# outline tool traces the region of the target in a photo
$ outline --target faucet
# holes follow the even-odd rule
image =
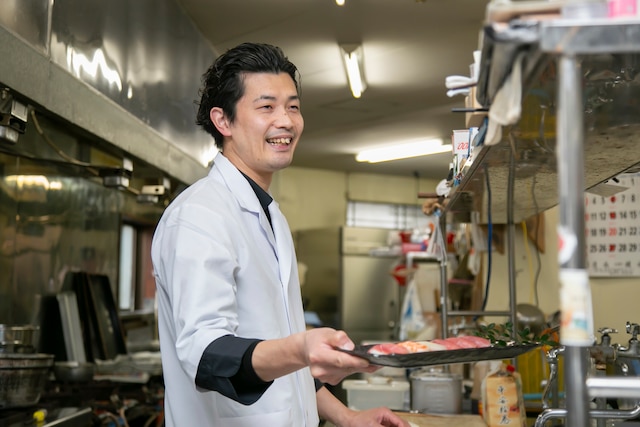
[[[626,322],[626,332],[631,335],[627,346],[618,346],[616,352],[615,360],[613,364],[613,374],[630,377],[640,377],[640,341],[637,339],[640,332],[640,324],[634,323]],[[640,402],[637,398],[628,398],[626,399],[618,399],[618,405],[624,408],[628,408]]]
[[[612,373],[610,367],[616,365],[616,369],[621,369],[619,365],[622,360],[634,362],[640,360],[640,343],[636,337],[640,332],[640,325],[627,322],[626,327],[627,333],[632,335],[628,347],[623,347],[616,344],[612,346],[610,334],[617,333],[617,330],[606,327],[598,330],[602,335],[600,343],[589,348],[589,354],[595,361],[597,377],[605,372],[608,374]],[[566,418],[567,412],[566,408],[559,408],[557,392],[558,356],[564,352],[564,346],[548,350],[546,359],[549,364],[550,376],[542,397],[543,410],[536,419],[534,427],[543,427],[552,419]],[[599,427],[605,425],[605,421],[609,419],[632,419],[640,416],[640,401],[635,401],[630,409],[606,409],[606,399],[596,398],[597,408],[589,410],[589,417],[596,420]],[[633,369],[622,369],[623,375],[628,375]],[[549,402],[550,395],[553,401]]]
[[[613,374],[614,364],[616,356],[617,345],[615,346],[611,344],[611,334],[619,332],[615,329],[607,327],[597,329],[599,333],[602,334],[600,343],[589,348],[590,357],[592,358],[596,376],[604,376]],[[605,410],[607,407],[607,399],[602,397],[595,398],[596,410]],[[605,427],[607,421],[603,419],[598,419],[596,423],[596,427]],[[615,408],[618,408],[616,404]]]
[[[617,345],[615,346],[611,344],[611,334],[619,333],[616,329],[607,327],[597,329],[599,333],[602,334],[600,343],[594,346],[590,347],[590,356],[594,359],[596,370],[600,371],[604,371],[608,374],[612,374],[611,368],[615,359]]]
[[[636,357],[640,357],[640,343],[637,337],[640,332],[640,325],[636,323],[631,323],[627,321],[626,324],[626,332],[632,336],[628,343],[628,347],[619,347],[619,353],[624,353],[625,356]]]
[[[562,346],[551,348],[546,354],[546,360],[549,365],[549,378],[543,392],[542,401],[543,410],[553,407],[557,408],[559,406],[558,387],[558,356],[564,353],[566,347]],[[553,401],[549,402],[549,397],[550,395]]]

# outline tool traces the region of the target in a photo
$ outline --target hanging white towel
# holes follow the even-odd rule
[[[488,124],[487,133],[484,141],[485,145],[493,145],[498,143],[502,138],[502,127],[516,123],[520,119],[521,113],[522,91],[522,65],[525,55],[523,51],[515,57],[511,74],[505,80],[502,86],[498,91],[490,107],[488,115]]]

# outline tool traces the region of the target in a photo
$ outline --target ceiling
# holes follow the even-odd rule
[[[464,114],[451,112],[451,108],[464,106],[464,96],[446,97],[445,78],[449,75],[469,75],[469,66],[473,61],[473,51],[477,48],[488,0],[349,0],[341,7],[331,0],[178,0],[218,55],[243,41],[262,42],[280,46],[300,71],[302,86],[302,110],[305,120],[305,130],[294,159],[294,166],[369,173],[415,176],[440,180],[446,177],[451,156],[447,153],[418,158],[373,164],[355,162],[355,154],[362,149],[441,136],[448,144],[452,130],[464,128]],[[363,47],[367,88],[360,99],[352,98],[340,54],[339,44],[361,43]]]

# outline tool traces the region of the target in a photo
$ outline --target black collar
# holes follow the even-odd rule
[[[253,180],[245,174],[241,172],[242,174],[248,181],[255,193],[271,225],[271,218],[270,213],[268,208],[269,204],[273,201],[273,198]]]

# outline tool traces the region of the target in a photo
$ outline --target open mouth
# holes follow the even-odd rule
[[[274,138],[272,139],[267,139],[267,142],[272,145],[288,145],[292,142],[292,138]]]

